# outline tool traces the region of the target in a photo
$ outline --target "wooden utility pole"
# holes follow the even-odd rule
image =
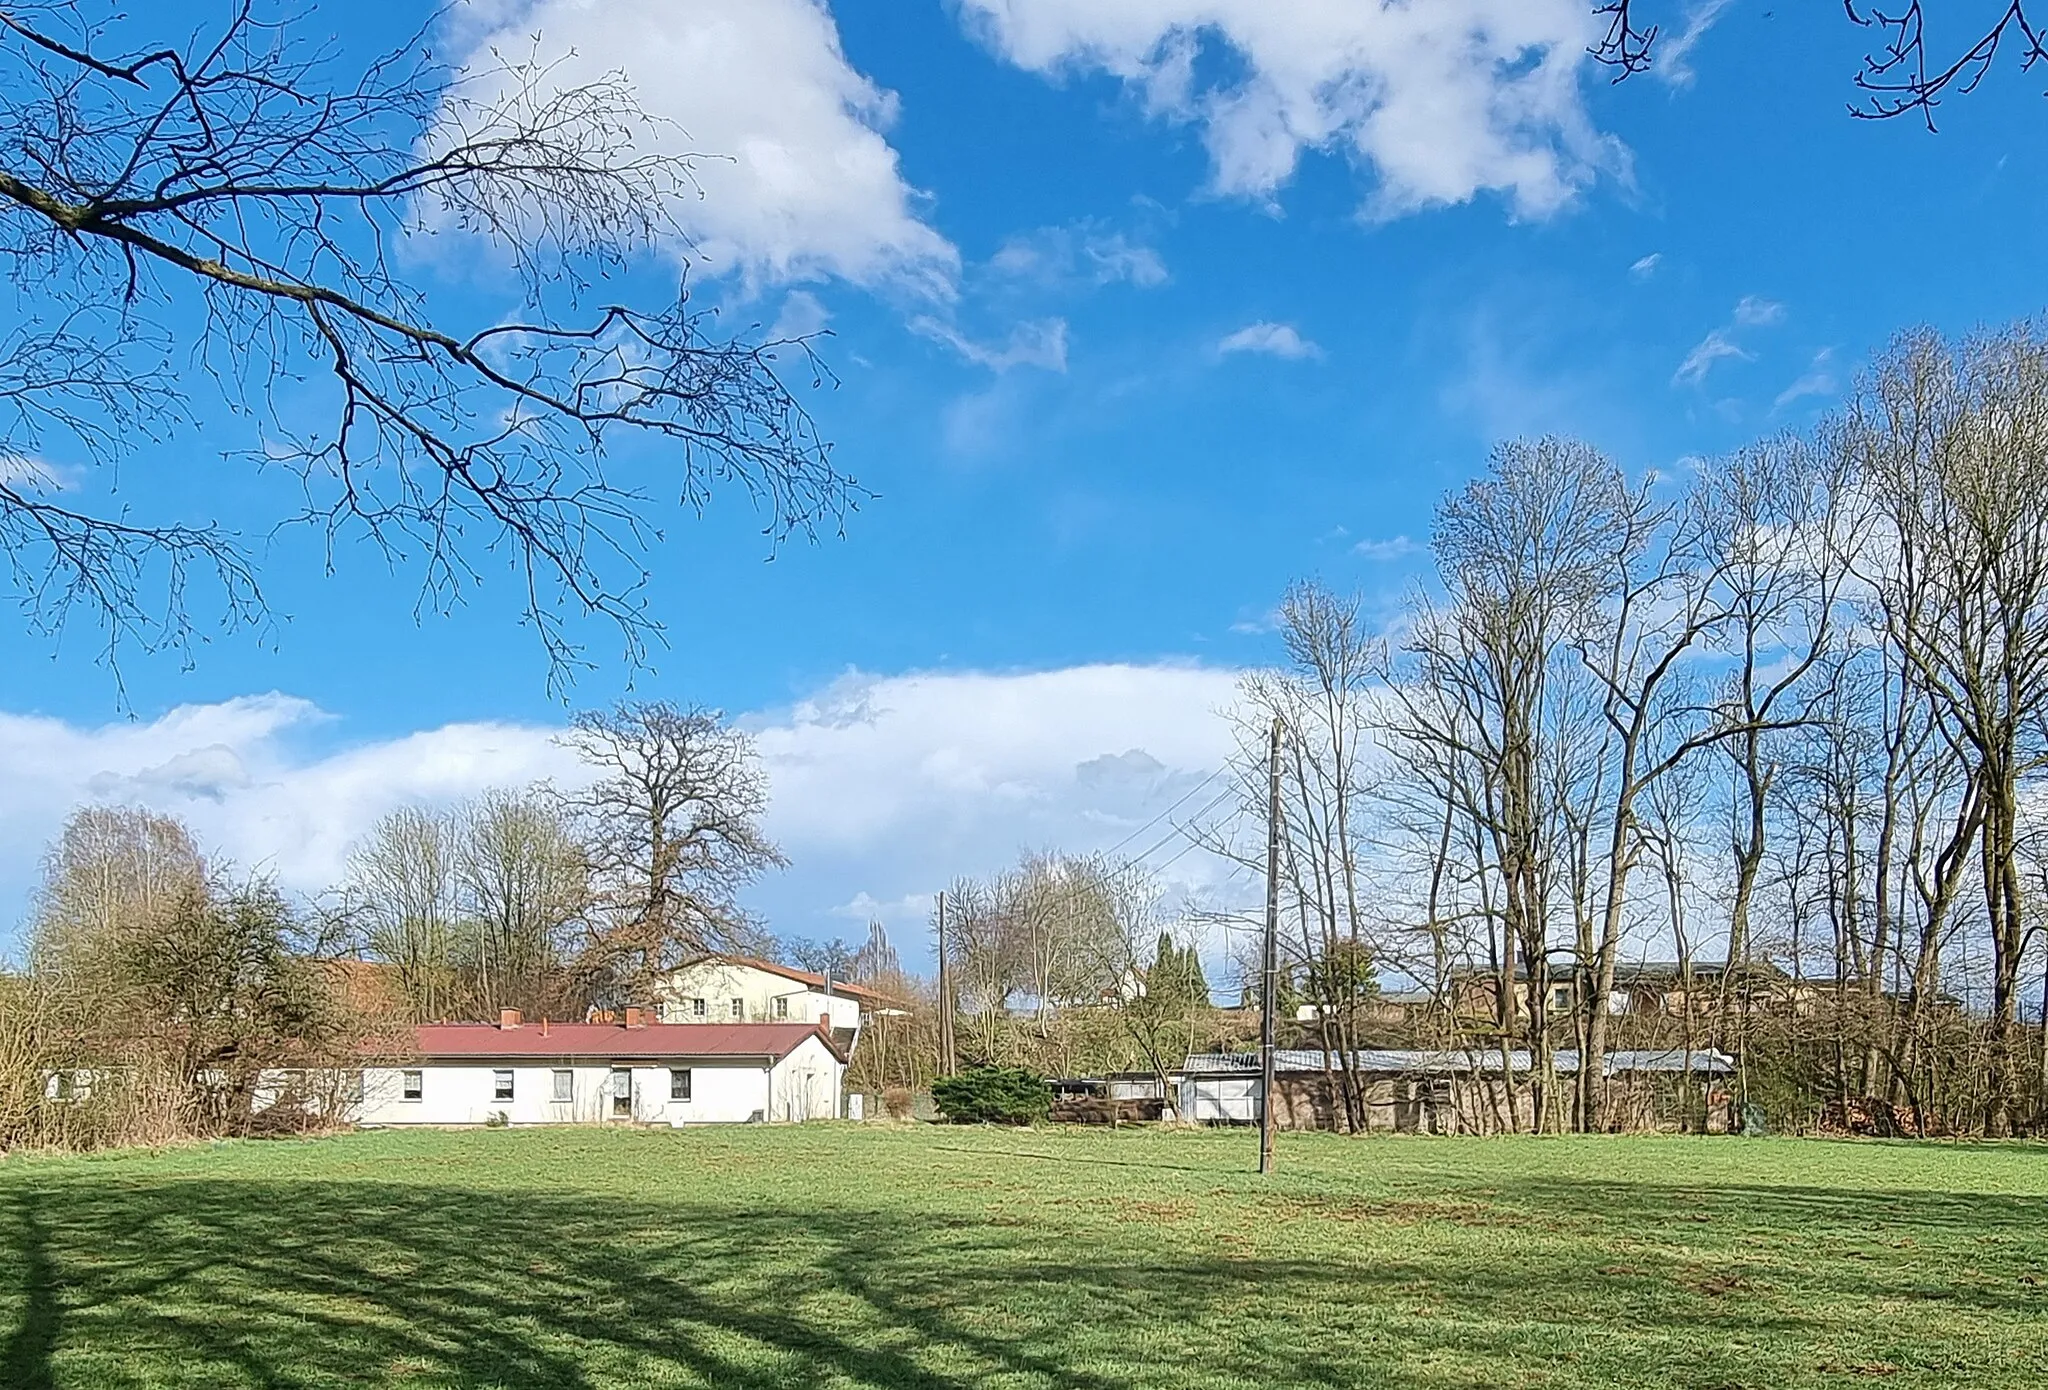
[[[954,1029],[954,993],[948,957],[946,926],[946,895],[942,890],[937,896],[937,944],[936,949],[938,973],[938,1048],[937,1067],[940,1076],[949,1076],[957,1071]]]
[[[1259,1098],[1259,1173],[1272,1172],[1275,1121],[1273,1101],[1275,1082],[1275,1011],[1277,1006],[1279,883],[1279,834],[1281,811],[1281,763],[1282,723],[1276,716],[1270,734],[1266,905],[1263,942],[1261,995],[1261,1086]]]

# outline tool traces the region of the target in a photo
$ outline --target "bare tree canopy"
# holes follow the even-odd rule
[[[738,892],[785,859],[761,826],[770,791],[750,738],[711,710],[650,701],[579,714],[562,740],[594,770],[597,781],[564,799],[580,826],[593,886],[587,938],[576,965],[594,994],[628,996],[653,977],[704,953],[738,948],[761,954],[767,938],[738,903]]]
[[[1966,95],[1977,88],[2003,53],[2012,55],[2020,71],[2048,61],[2048,28],[2042,27],[2034,0],[2007,0],[1989,15],[1956,16],[1953,2],[1941,7],[1960,22],[1937,33],[1932,50],[1923,0],[1900,0],[1896,9],[1842,0],[1847,21],[1872,32],[1875,42],[1853,77],[1859,98],[1849,106],[1850,114],[1860,119],[1886,119],[1912,112],[1934,129],[1934,111],[1949,94]],[[1594,10],[1607,26],[1589,53],[1614,70],[1616,82],[1646,71],[1653,65],[1663,25],[1645,13],[1659,7],[1637,0],[1602,0]]]
[[[779,374],[782,357],[819,379],[807,344],[726,335],[682,287],[667,302],[636,306],[594,298],[600,281],[687,241],[669,209],[692,189],[690,158],[643,153],[649,122],[622,75],[562,88],[546,66],[506,57],[483,69],[450,70],[430,55],[423,34],[358,72],[344,71],[310,15],[242,4],[218,27],[171,40],[96,0],[0,3],[0,267],[23,311],[0,337],[0,546],[31,625],[53,635],[76,615],[100,625],[111,653],[124,647],[189,649],[202,621],[259,621],[265,612],[253,551],[222,524],[100,510],[49,483],[55,467],[107,477],[125,460],[147,465],[167,439],[241,419],[248,465],[290,469],[303,484],[303,520],[336,542],[364,538],[419,570],[427,607],[459,601],[489,555],[511,566],[558,679],[579,656],[568,622],[597,614],[618,625],[632,660],[659,629],[639,599],[658,493],[694,511],[725,485],[751,496],[775,539],[835,526],[858,496]],[[468,325],[439,317],[412,271],[436,253],[438,235],[482,253],[516,292],[517,308]],[[639,438],[631,461],[612,451]]]

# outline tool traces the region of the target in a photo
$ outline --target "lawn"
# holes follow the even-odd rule
[[[16,1157],[0,1163],[0,1384],[11,1390],[124,1386],[817,1387],[1670,1386],[2043,1387],[2048,1374],[2048,1149],[1680,1139],[1439,1140],[1282,1135],[1277,1175],[1257,1178],[1249,1133],[807,1126],[659,1132],[596,1130],[385,1133],[66,1159]]]

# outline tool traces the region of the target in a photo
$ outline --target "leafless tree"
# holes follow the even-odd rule
[[[561,964],[590,905],[590,876],[584,848],[558,798],[539,788],[489,791],[456,813],[453,873],[464,919],[456,954],[465,961],[478,1007],[487,1018],[506,1006],[536,1013],[563,1006]]]
[[[1893,640],[1945,720],[1968,750],[1980,806],[1979,861],[1992,957],[1993,1072],[1988,1079],[1987,1128],[1998,1134],[2010,1127],[2020,965],[2028,933],[2019,864],[2020,790],[2048,758],[2041,713],[2048,705],[2048,338],[2037,325],[2024,324],[1951,344],[1927,332],[1904,335],[1879,363],[1851,421],[1852,444],[1886,508],[1887,545],[1873,564],[1877,586],[1897,596],[1890,607],[1913,621],[1900,623]]]
[[[457,837],[451,816],[421,807],[403,807],[380,818],[350,854],[343,893],[344,919],[356,925],[366,954],[396,970],[402,993],[416,1022],[440,1019],[464,1012],[468,1002],[456,976],[458,915]]]
[[[263,18],[248,0],[196,36],[168,39],[101,0],[9,0],[0,6],[0,258],[26,325],[0,335],[0,544],[31,621],[53,631],[76,613],[99,623],[109,644],[189,648],[201,617],[249,621],[265,612],[253,553],[226,527],[93,506],[94,489],[39,485],[52,468],[149,466],[170,437],[247,421],[239,456],[296,474],[330,555],[358,536],[418,566],[426,605],[459,601],[491,555],[510,565],[558,677],[579,657],[568,622],[587,613],[615,622],[633,659],[656,628],[640,597],[657,493],[695,510],[725,484],[752,496],[776,538],[834,526],[857,496],[779,374],[788,362],[817,379],[807,344],[725,334],[685,290],[648,306],[615,302],[606,279],[687,242],[672,210],[694,192],[690,157],[645,153],[651,123],[621,75],[566,87],[548,66],[510,55],[457,71],[432,57],[426,33],[356,72],[344,71],[309,13]],[[436,312],[410,271],[448,242],[500,263],[521,304],[468,325]]]
[[[1552,918],[1560,862],[1561,796],[1586,754],[1584,724],[1569,707],[1569,673],[1584,669],[1572,652],[1595,628],[1615,583],[1614,559],[1630,542],[1630,494],[1618,470],[1598,452],[1576,441],[1548,438],[1504,444],[1494,451],[1486,476],[1447,496],[1439,507],[1433,543],[1447,600],[1441,606],[1419,601],[1409,637],[1398,737],[1407,742],[1434,745],[1469,763],[1478,817],[1496,879],[1503,945],[1498,991],[1504,1047],[1518,1017],[1509,990],[1522,985],[1520,1017],[1531,1049],[1535,1125],[1561,1124],[1551,1038]]]
[[[1277,720],[1281,730],[1282,872],[1283,959],[1313,1010],[1332,1091],[1347,1131],[1365,1128],[1364,1085],[1354,1058],[1360,1043],[1355,966],[1380,954],[1376,919],[1368,921],[1363,898],[1378,748],[1376,696],[1386,667],[1384,642],[1368,626],[1359,600],[1311,582],[1293,585],[1278,608],[1286,665],[1246,675],[1232,715],[1239,749],[1235,764],[1242,806],[1241,835],[1220,837],[1222,847],[1234,860],[1263,875],[1270,732]]]
[[[595,993],[633,997],[660,974],[709,951],[764,949],[764,935],[739,904],[738,893],[762,874],[787,862],[761,826],[770,791],[751,738],[712,710],[647,701],[578,715],[562,739],[597,775],[589,787],[563,795],[577,825],[590,868],[592,895],[585,938],[571,966]]]

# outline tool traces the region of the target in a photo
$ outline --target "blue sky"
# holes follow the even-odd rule
[[[843,0],[825,11],[803,0],[496,0],[460,15],[446,43],[537,33],[542,49],[627,67],[649,105],[733,160],[705,170],[696,281],[732,321],[824,326],[837,386],[806,396],[842,465],[875,492],[838,538],[769,550],[746,506],[729,498],[700,519],[666,514],[649,597],[669,639],[648,670],[626,670],[602,626],[580,628],[596,664],[568,695],[573,706],[635,693],[721,705],[763,731],[792,867],[756,897],[774,927],[796,935],[855,934],[871,908],[913,933],[924,896],[954,872],[988,871],[1025,844],[1110,845],[1217,766],[1231,673],[1276,655],[1263,619],[1290,578],[1312,574],[1392,607],[1423,569],[1431,506],[1506,435],[1576,433],[1642,470],[1812,422],[1892,332],[1923,321],[1954,332],[2048,308],[2048,110],[2038,78],[2006,70],[1943,109],[1942,130],[1850,120],[1851,78],[1869,39],[1827,5],[1669,4],[1665,69],[1615,87],[1579,50],[1593,21],[1575,0],[1475,0],[1391,25],[1357,7],[1247,0]],[[317,536],[287,529],[263,542],[275,630],[217,636],[193,665],[130,653],[116,683],[87,640],[0,636],[0,772],[18,791],[0,822],[0,913],[23,901],[40,846],[79,796],[145,800],[188,815],[228,853],[310,892],[379,809],[563,770],[546,737],[567,715],[502,571],[453,613],[414,616],[419,575],[347,546],[329,578]],[[250,441],[195,388],[203,426],[125,464],[121,494],[133,507],[215,518],[260,537],[290,488],[218,457]],[[438,257],[416,271],[450,319],[496,314],[504,288]],[[401,6],[317,10],[360,55],[401,31]],[[1460,61],[1471,44],[1506,45],[1501,67]]]

